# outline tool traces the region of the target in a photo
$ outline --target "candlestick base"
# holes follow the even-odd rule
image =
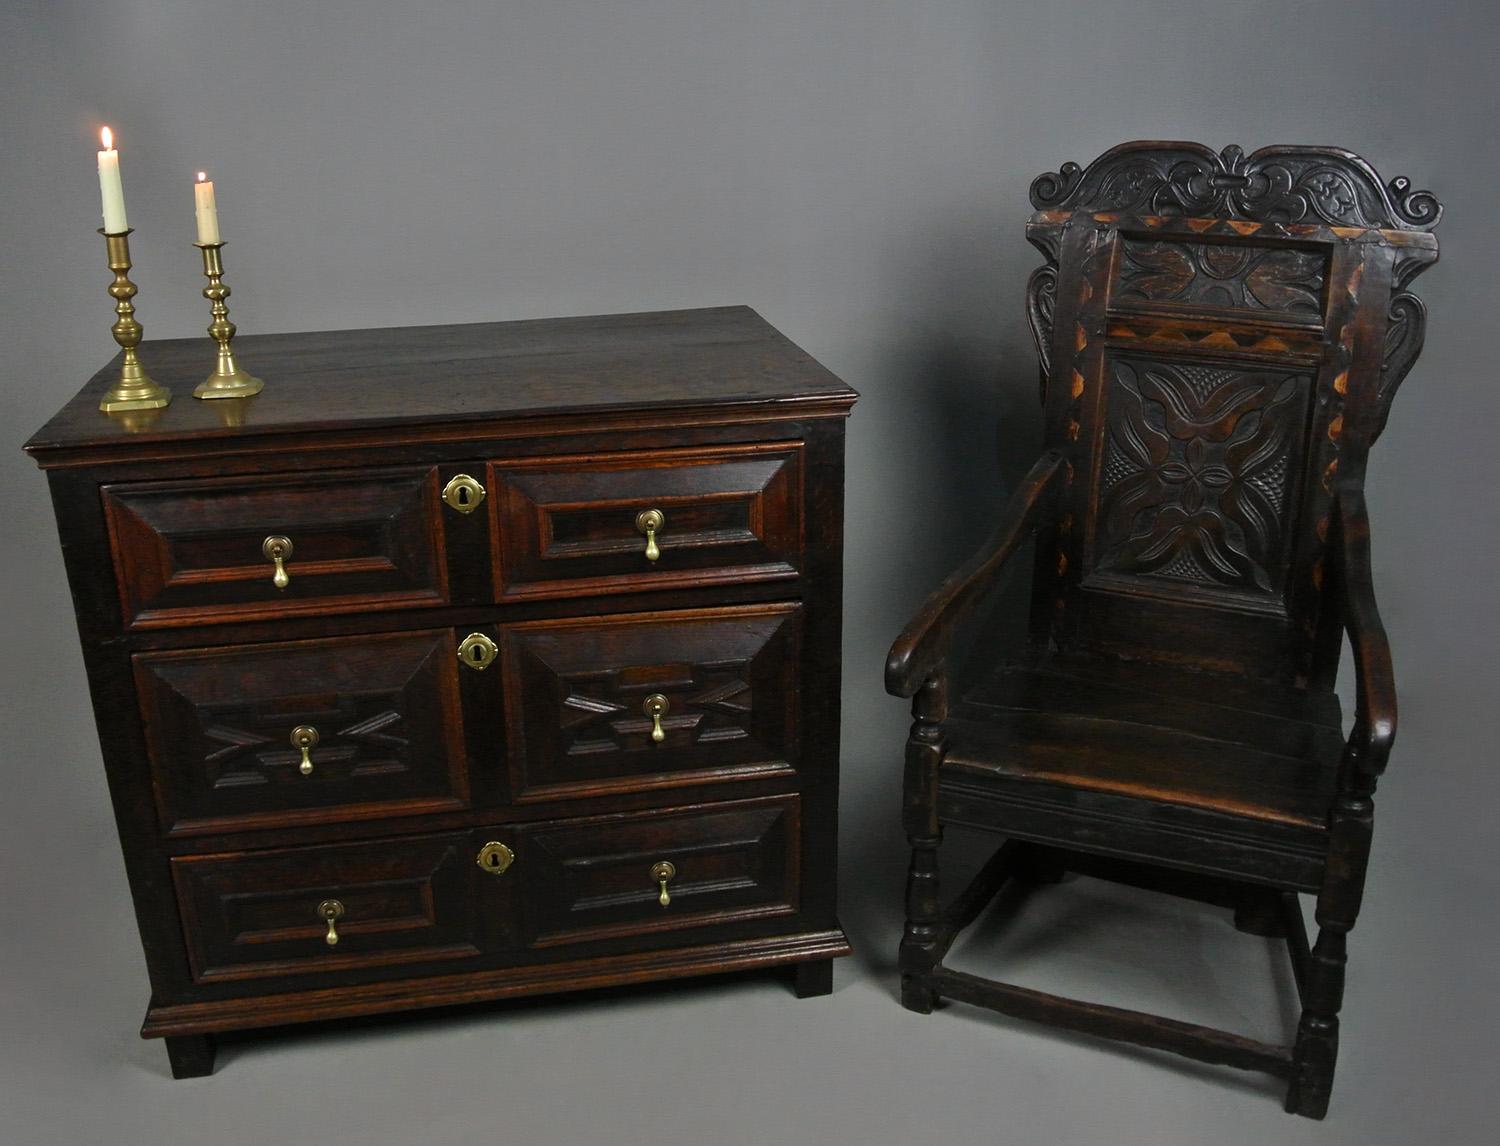
[[[234,364],[232,356],[228,356],[227,369],[224,363],[194,389],[194,398],[206,399],[248,398],[259,393],[264,389],[264,382],[244,371]]]
[[[125,363],[120,377],[101,399],[98,408],[105,413],[159,409],[168,406],[171,401],[171,392],[150,378],[138,363]]]
[[[235,362],[231,345],[237,327],[228,319],[227,299],[231,293],[230,288],[223,283],[222,242],[195,244],[202,254],[205,275],[210,283],[201,293],[210,301],[213,320],[207,331],[217,344],[217,362],[215,370],[194,389],[194,397],[201,399],[247,398],[262,392],[264,382],[243,370]]]
[[[117,320],[111,329],[113,336],[122,349],[123,357],[120,376],[101,399],[98,409],[107,413],[160,409],[171,403],[171,392],[151,379],[135,354],[144,332],[139,322],[135,320],[132,300],[139,288],[127,277],[131,266],[128,239],[131,229],[114,233],[99,230],[106,238],[108,265],[115,278],[108,291],[116,301]]]

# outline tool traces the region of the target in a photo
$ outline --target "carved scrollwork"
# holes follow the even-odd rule
[[[1056,297],[1057,267],[1050,265],[1035,268],[1028,281],[1026,294],[1028,324],[1036,347],[1040,370],[1040,400],[1045,404],[1048,379],[1050,375],[1050,346]]]
[[[1421,299],[1409,292],[1399,292],[1392,296],[1389,307],[1388,320],[1380,380],[1377,395],[1378,418],[1370,441],[1376,440],[1385,428],[1395,393],[1420,354],[1425,339],[1426,309]]]
[[[1045,255],[1046,263],[1033,271],[1028,281],[1026,293],[1028,325],[1034,341],[1039,361],[1039,389],[1041,402],[1045,405],[1050,370],[1051,347],[1055,308],[1061,235],[1059,228],[1031,225],[1027,229],[1028,241]]]
[[[1175,216],[1233,218],[1260,222],[1301,223],[1427,231],[1438,223],[1443,208],[1431,191],[1413,190],[1409,179],[1400,176],[1386,185],[1364,160],[1341,149],[1309,147],[1268,147],[1246,156],[1238,146],[1228,146],[1219,154],[1197,143],[1140,141],[1113,148],[1083,170],[1069,162],[1057,172],[1040,175],[1030,188],[1034,208],[1126,212]]]

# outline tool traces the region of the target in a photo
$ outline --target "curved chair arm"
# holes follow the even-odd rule
[[[998,527],[978,553],[945,580],[893,644],[885,668],[885,688],[893,695],[911,698],[945,659],[957,624],[994,584],[996,574],[1036,525],[1044,497],[1064,465],[1061,455],[1054,451],[1043,455],[1032,467],[1009,500]]]
[[[1340,543],[1338,587],[1344,627],[1350,639],[1356,673],[1356,708],[1353,728],[1346,752],[1346,759],[1362,773],[1374,777],[1384,772],[1396,732],[1396,694],[1392,660],[1387,636],[1377,608],[1371,572],[1370,530],[1363,491],[1351,484],[1337,489],[1338,534]]]

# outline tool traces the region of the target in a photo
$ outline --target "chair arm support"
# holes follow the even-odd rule
[[[885,687],[892,695],[910,698],[945,660],[958,622],[981,600],[994,583],[998,572],[1036,525],[1045,496],[1063,468],[1063,458],[1053,450],[1043,455],[1032,467],[1010,498],[998,526],[981,550],[945,580],[898,637],[890,650],[885,671]]]
[[[1356,675],[1356,708],[1353,727],[1346,751],[1346,760],[1364,774],[1374,777],[1384,772],[1396,732],[1397,719],[1395,682],[1389,643],[1377,607],[1372,578],[1369,525],[1363,491],[1352,485],[1337,489],[1339,597],[1343,623],[1352,648]]]

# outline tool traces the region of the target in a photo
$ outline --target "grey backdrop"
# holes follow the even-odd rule
[[[0,1142],[676,1142],[1479,1142],[1495,1112],[1495,814],[1500,788],[1483,733],[1495,701],[1493,592],[1497,396],[1491,369],[1497,242],[1497,14],[1492,0],[1147,0],[927,0],[912,2],[174,0],[4,4],[0,17],[3,390],[4,769],[0,784]],[[160,1045],[135,1039],[147,988],[103,784],[45,485],[18,446],[112,351],[93,166],[99,122],[118,130],[147,338],[198,335],[205,323],[188,185],[199,167],[218,181],[234,317],[244,332],[482,320],[747,302],[864,394],[850,425],[842,872],[846,921],[860,955],[839,965],[833,998],[797,1003],[776,980],[756,977],[231,1043],[214,1079],[172,1084]],[[1400,397],[1371,474],[1377,573],[1402,685],[1402,737],[1381,796],[1371,890],[1352,948],[1343,1060],[1329,1123],[1284,1117],[1270,1083],[1080,1041],[955,1007],[923,1020],[896,1006],[891,969],[904,856],[896,815],[904,706],[880,691],[886,645],[925,592],[973,545],[1035,444],[1034,365],[1022,315],[1028,182],[1034,175],[1142,135],[1242,144],[1337,143],[1440,194],[1443,261],[1418,284],[1432,315],[1426,352]],[[1273,1035],[1289,1017],[1287,976],[1272,948],[1234,933],[1223,917],[1077,882],[1044,899],[1021,932],[977,936],[960,958],[1031,983]]]

